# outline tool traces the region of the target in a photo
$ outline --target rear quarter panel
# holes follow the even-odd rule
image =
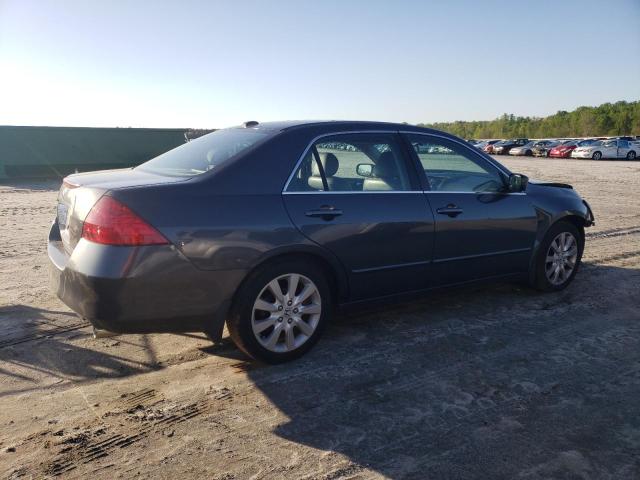
[[[343,266],[331,253],[303,236],[293,224],[284,206],[282,190],[289,175],[309,140],[309,135],[293,135],[284,133],[275,137],[261,148],[239,161],[225,166],[211,175],[198,176],[187,182],[113,190],[110,194],[123,202],[167,237],[199,270],[240,270],[248,272],[269,258],[285,253],[307,253],[319,256],[331,264],[338,277],[340,293],[347,289]]]

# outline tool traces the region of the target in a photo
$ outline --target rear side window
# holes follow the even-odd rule
[[[135,168],[144,171],[169,176],[192,177],[204,173],[217,167],[267,137],[268,133],[252,129],[232,128],[217,131],[187,143],[150,160]]]
[[[345,134],[323,137],[311,145],[286,188],[286,192],[302,192],[325,191],[357,192],[410,191],[411,186],[402,149],[396,135],[390,134],[362,133],[364,134]]]

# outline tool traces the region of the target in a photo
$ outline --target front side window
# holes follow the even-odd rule
[[[268,133],[254,129],[230,128],[216,131],[180,146],[156,157],[140,165],[135,169],[167,176],[193,177],[213,169],[267,137]]]
[[[496,168],[479,158],[470,150],[452,141],[435,137],[420,135],[408,135],[410,141],[413,146],[427,177],[429,185],[431,191],[463,192],[474,192],[481,193],[502,192],[505,188],[505,180]]]
[[[316,191],[359,192],[410,191],[411,187],[402,151],[395,134],[362,133],[364,134],[342,134],[323,137],[310,146],[286,188],[286,192],[309,192]]]

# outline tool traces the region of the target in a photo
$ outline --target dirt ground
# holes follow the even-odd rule
[[[200,335],[136,335],[94,340],[88,327],[48,291],[46,237],[54,212],[57,184],[0,184],[0,478],[212,478],[216,479],[455,478],[640,478],[640,163],[500,158],[513,170],[539,179],[569,182],[592,204],[598,224],[589,230],[583,267],[571,287],[558,294],[540,294],[520,285],[499,284],[434,294],[422,300],[338,319],[311,353],[294,363],[273,367],[248,362],[227,339],[215,347]]]

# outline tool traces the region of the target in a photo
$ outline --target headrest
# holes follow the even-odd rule
[[[374,175],[379,178],[390,177],[395,177],[397,173],[395,158],[393,152],[389,151],[384,151],[376,161],[374,171]]]
[[[324,152],[319,154],[320,160],[322,164],[324,171],[326,177],[331,177],[336,174],[339,168],[339,162],[337,158],[333,153]],[[316,160],[312,162],[312,172],[313,176],[320,176],[320,174]]]

